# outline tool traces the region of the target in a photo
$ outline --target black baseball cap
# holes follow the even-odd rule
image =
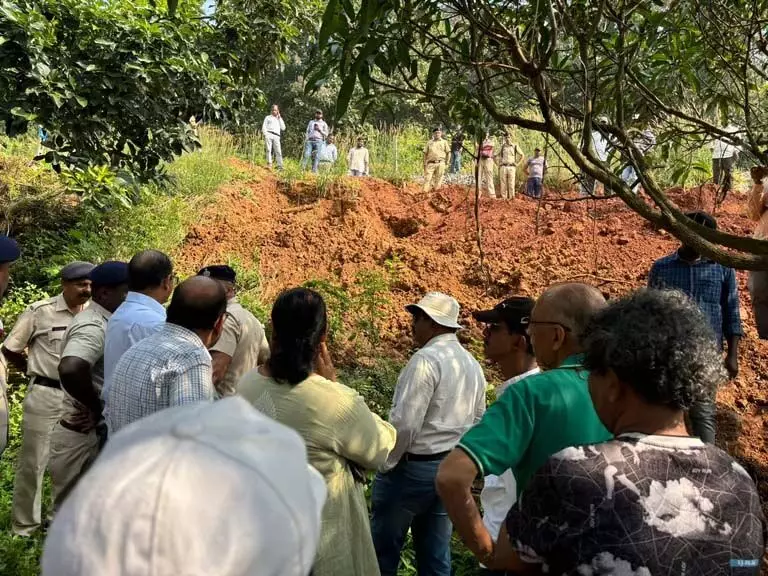
[[[218,280],[235,283],[236,279],[236,273],[234,269],[227,265],[209,265],[200,270],[197,275],[202,276],[209,277],[213,279]]]
[[[505,323],[508,327],[510,331],[523,333],[526,329],[536,301],[531,298],[522,296],[516,296],[506,299],[492,308],[494,309],[489,310],[473,312],[473,316],[478,322],[489,324],[494,324]]]

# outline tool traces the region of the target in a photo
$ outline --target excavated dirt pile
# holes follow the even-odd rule
[[[183,268],[190,270],[235,256],[246,262],[257,262],[262,280],[262,296],[269,301],[281,290],[314,279],[325,279],[352,287],[362,270],[395,270],[388,304],[381,310],[382,352],[402,356],[408,347],[409,319],[402,307],[431,289],[454,295],[462,305],[462,322],[473,330],[479,330],[468,312],[512,294],[536,295],[550,283],[567,280],[588,281],[612,298],[644,284],[652,261],[676,249],[677,240],[654,228],[616,199],[579,201],[546,200],[540,204],[523,196],[510,201],[481,199],[480,210],[485,268],[481,268],[475,227],[473,194],[462,187],[448,187],[429,199],[413,185],[400,189],[372,178],[350,182],[340,210],[338,196],[307,202],[306,188],[302,188],[300,202],[266,170],[239,165],[251,174],[250,180],[222,188],[215,202],[205,209],[185,240],[180,258]],[[741,348],[741,374],[721,389],[718,397],[721,444],[759,476],[764,502],[768,502],[768,344],[757,340],[744,271],[738,273],[745,336]],[[753,224],[744,216],[745,196],[733,195],[718,212],[720,228],[739,234],[751,234]],[[675,190],[669,194],[683,209],[711,208],[711,189],[689,191]]]

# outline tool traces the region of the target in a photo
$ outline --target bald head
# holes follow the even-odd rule
[[[178,285],[174,291],[167,313],[167,321],[193,331],[204,331],[213,330],[226,309],[227,300],[225,288],[218,282],[210,278],[202,276],[193,276]]]
[[[542,316],[553,322],[557,322],[568,328],[571,334],[578,338],[594,315],[606,306],[606,301],[601,292],[595,287],[582,283],[562,283],[549,288],[538,298],[534,311],[536,317]]]
[[[160,287],[173,273],[173,267],[172,262],[168,256],[162,252],[155,250],[145,250],[138,253],[130,260],[128,269],[129,283],[129,290],[137,292],[142,292]]]

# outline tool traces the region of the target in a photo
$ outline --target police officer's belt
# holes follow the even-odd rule
[[[44,377],[35,375],[34,378],[33,384],[47,387],[59,389],[61,387],[59,381]]]
[[[450,451],[446,451],[438,453],[426,455],[407,453],[402,457],[406,461],[432,461],[441,460],[448,455]]]
[[[444,163],[444,160],[435,160],[431,161],[426,162],[429,164]]]

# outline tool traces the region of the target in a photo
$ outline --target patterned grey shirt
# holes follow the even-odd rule
[[[192,331],[171,323],[166,323],[160,331],[140,341],[123,354],[116,366],[109,395],[106,400],[105,416],[110,434],[135,421],[165,408],[204,401],[211,401],[214,397],[211,356],[198,336]]]
[[[757,575],[765,544],[765,523],[756,487],[745,470],[725,452],[696,438],[626,434],[606,443],[568,448],[556,454],[539,470],[508,515],[506,522],[511,542],[524,561],[542,564],[544,571],[550,574],[587,576],[609,574],[619,576],[682,575],[713,576],[717,574]]]

